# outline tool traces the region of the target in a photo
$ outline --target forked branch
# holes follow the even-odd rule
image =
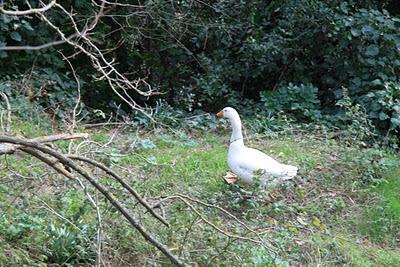
[[[16,16],[23,16],[41,13],[45,12],[52,8],[56,3],[56,0],[53,0],[47,5],[41,8],[33,8],[26,10],[21,10],[23,11],[17,10],[5,10],[1,4],[0,5],[0,12],[1,12],[7,15]]]
[[[184,263],[171,252],[168,247],[165,246],[149,233],[109,191],[105,187],[98,183],[94,177],[74,162],[73,160],[62,154],[38,142],[34,142],[10,137],[2,135],[0,135],[0,143],[12,144],[18,149],[34,156],[41,160],[60,173],[66,176],[66,167],[76,172],[83,177],[102,194],[106,197],[109,202],[122,214],[135,229],[137,229],[144,238],[163,253],[167,257],[177,266],[184,266]],[[58,168],[59,164],[64,165],[64,168]],[[69,178],[73,178],[73,175],[67,174]],[[5,153],[0,153],[0,155]]]
[[[54,135],[35,138],[28,140],[29,142],[42,143],[48,143],[61,140],[67,140],[83,138],[88,138],[88,134],[86,133],[78,133],[74,134],[60,134]],[[11,154],[17,151],[21,146],[22,145],[17,145],[7,142],[5,143],[0,143],[0,155],[5,154]]]

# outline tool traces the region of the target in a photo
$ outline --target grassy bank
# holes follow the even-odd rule
[[[99,160],[120,174],[171,223],[171,227],[167,228],[147,214],[119,184],[98,170],[90,170],[152,233],[185,261],[191,265],[210,266],[271,266],[303,265],[400,266],[399,234],[400,226],[400,176],[399,157],[384,150],[343,145],[336,140],[317,135],[302,133],[264,136],[248,133],[245,141],[250,146],[261,150],[283,162],[298,166],[301,172],[294,181],[277,188],[261,188],[237,184],[228,186],[221,178],[228,169],[226,162],[229,132],[225,127],[214,130],[187,133],[183,131],[155,129],[151,131],[107,129],[91,130],[89,142],[56,142],[55,147],[64,152],[75,152]],[[57,174],[42,163],[23,154],[15,154],[2,158],[0,165],[0,265],[17,266],[23,265],[36,266],[56,265],[85,266],[93,265],[96,260],[97,230],[99,226],[94,206],[86,197],[80,185]],[[169,265],[168,260],[141,238],[103,198],[88,187],[88,192],[96,199],[101,212],[102,260],[115,266]],[[38,129],[22,121],[14,130],[30,137],[49,134],[48,127]]]

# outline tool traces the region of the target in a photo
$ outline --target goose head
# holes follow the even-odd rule
[[[232,128],[232,134],[230,139],[231,145],[234,141],[235,143],[233,144],[237,145],[244,146],[243,142],[242,127],[241,120],[239,115],[237,111],[233,108],[229,107],[226,107],[216,114],[217,116],[226,118],[230,121]]]
[[[224,108],[215,115],[226,118],[230,120],[231,121],[240,121],[240,118],[238,113],[234,108],[228,107],[226,107]]]

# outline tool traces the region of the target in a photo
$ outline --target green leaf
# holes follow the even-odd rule
[[[320,227],[321,226],[321,222],[319,218],[314,218],[312,222],[315,226]]]
[[[376,79],[372,81],[371,84],[375,86],[382,85],[382,81],[380,79]]]
[[[391,118],[392,129],[393,128],[395,128],[400,126],[400,118]]]
[[[11,32],[10,37],[14,40],[20,42],[22,39],[21,35],[17,32],[13,31],[15,32]]]
[[[3,51],[0,51],[0,58],[7,58],[8,56],[7,52]]]
[[[353,36],[356,37],[360,36],[360,30],[356,29],[353,29],[353,27],[350,31]]]
[[[347,2],[342,3],[340,5],[340,9],[346,14],[348,14],[348,6]]]
[[[386,113],[382,112],[380,112],[379,115],[379,119],[381,120],[385,120],[389,118],[390,118]]]
[[[32,31],[34,30],[30,24],[26,21],[23,20],[22,23],[22,27],[27,30]]]
[[[366,51],[366,55],[369,56],[375,56],[379,54],[379,47],[376,45],[371,45],[367,47]]]
[[[10,22],[11,21],[10,17],[4,14],[1,14],[1,20],[6,24]]]
[[[369,65],[374,66],[376,64],[376,60],[375,60],[372,58],[367,58],[366,61]]]
[[[371,26],[367,25],[365,26],[363,26],[361,30],[361,32],[365,35],[372,33],[375,33],[374,27],[373,29]]]

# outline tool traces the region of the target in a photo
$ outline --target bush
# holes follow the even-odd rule
[[[363,100],[366,106],[369,111],[369,117],[377,122],[383,129],[387,129],[390,131],[394,131],[399,132],[400,128],[400,84],[391,82],[390,83],[386,83],[380,86],[380,90],[375,90],[367,94]]]
[[[0,91],[5,93],[9,97],[12,108],[15,113],[22,117],[28,116],[28,119],[32,118],[32,110],[41,113],[45,112],[53,118],[65,120],[70,118],[78,97],[77,92],[77,85],[76,81],[71,79],[68,74],[62,74],[50,69],[44,69],[34,70],[28,75],[21,74],[7,75],[0,79]],[[84,109],[82,113],[88,113]],[[81,80],[81,85],[85,83]]]
[[[347,88],[351,102],[364,108],[368,118],[384,133],[399,133],[398,104],[398,89],[400,65],[399,55],[400,39],[400,20],[394,12],[399,6],[392,1],[337,1],[305,0],[263,1],[259,0],[235,2],[218,0],[205,5],[201,2],[190,3],[186,1],[175,2],[153,1],[136,10],[121,6],[114,10],[119,14],[111,20],[101,20],[92,34],[100,39],[99,48],[107,52],[107,60],[116,59],[116,68],[123,73],[130,73],[129,80],[146,77],[150,85],[163,93],[156,97],[148,98],[132,92],[126,92],[138,104],[156,106],[160,98],[175,108],[192,111],[199,108],[213,112],[225,105],[243,106],[250,110],[261,99],[275,113],[279,105],[270,102],[266,97],[284,102],[283,110],[303,120],[320,120],[323,115],[338,116],[344,111],[336,103],[343,100],[342,87]],[[34,61],[34,88],[45,86],[49,96],[36,98],[46,109],[50,105],[55,112],[72,106],[74,79],[65,74],[67,70],[57,51],[53,48],[36,53],[14,52],[0,52],[0,57],[8,57],[0,65],[5,71],[0,74],[0,80],[9,81],[29,76]],[[84,55],[77,55],[72,61],[81,77],[86,83],[82,92],[86,104],[105,111],[115,110],[132,116],[136,115],[124,102],[113,94],[104,80],[99,82],[100,74],[94,74],[91,64]],[[25,19],[0,15],[0,22],[0,45],[17,45],[41,43],[52,37],[46,25],[35,17]],[[82,17],[81,22],[93,14],[91,1],[66,1],[63,5],[71,7]],[[64,30],[69,31],[71,27],[55,9],[46,14],[58,25],[66,25]],[[25,8],[24,1],[14,1],[20,10]],[[144,15],[123,17],[137,10]],[[283,93],[290,101],[283,97],[279,97],[275,92]],[[67,54],[69,46],[60,46]],[[392,15],[384,7],[392,7]],[[6,3],[5,8],[13,8]],[[99,38],[106,35],[107,39]]]
[[[300,118],[306,119],[317,120],[321,118],[321,111],[320,102],[318,98],[318,88],[317,88],[310,84],[306,85],[302,84],[298,86],[290,83],[288,86],[283,86],[278,89],[274,91],[263,91],[261,94],[261,100],[265,105],[267,111],[276,113],[281,112],[285,112],[290,113]]]

